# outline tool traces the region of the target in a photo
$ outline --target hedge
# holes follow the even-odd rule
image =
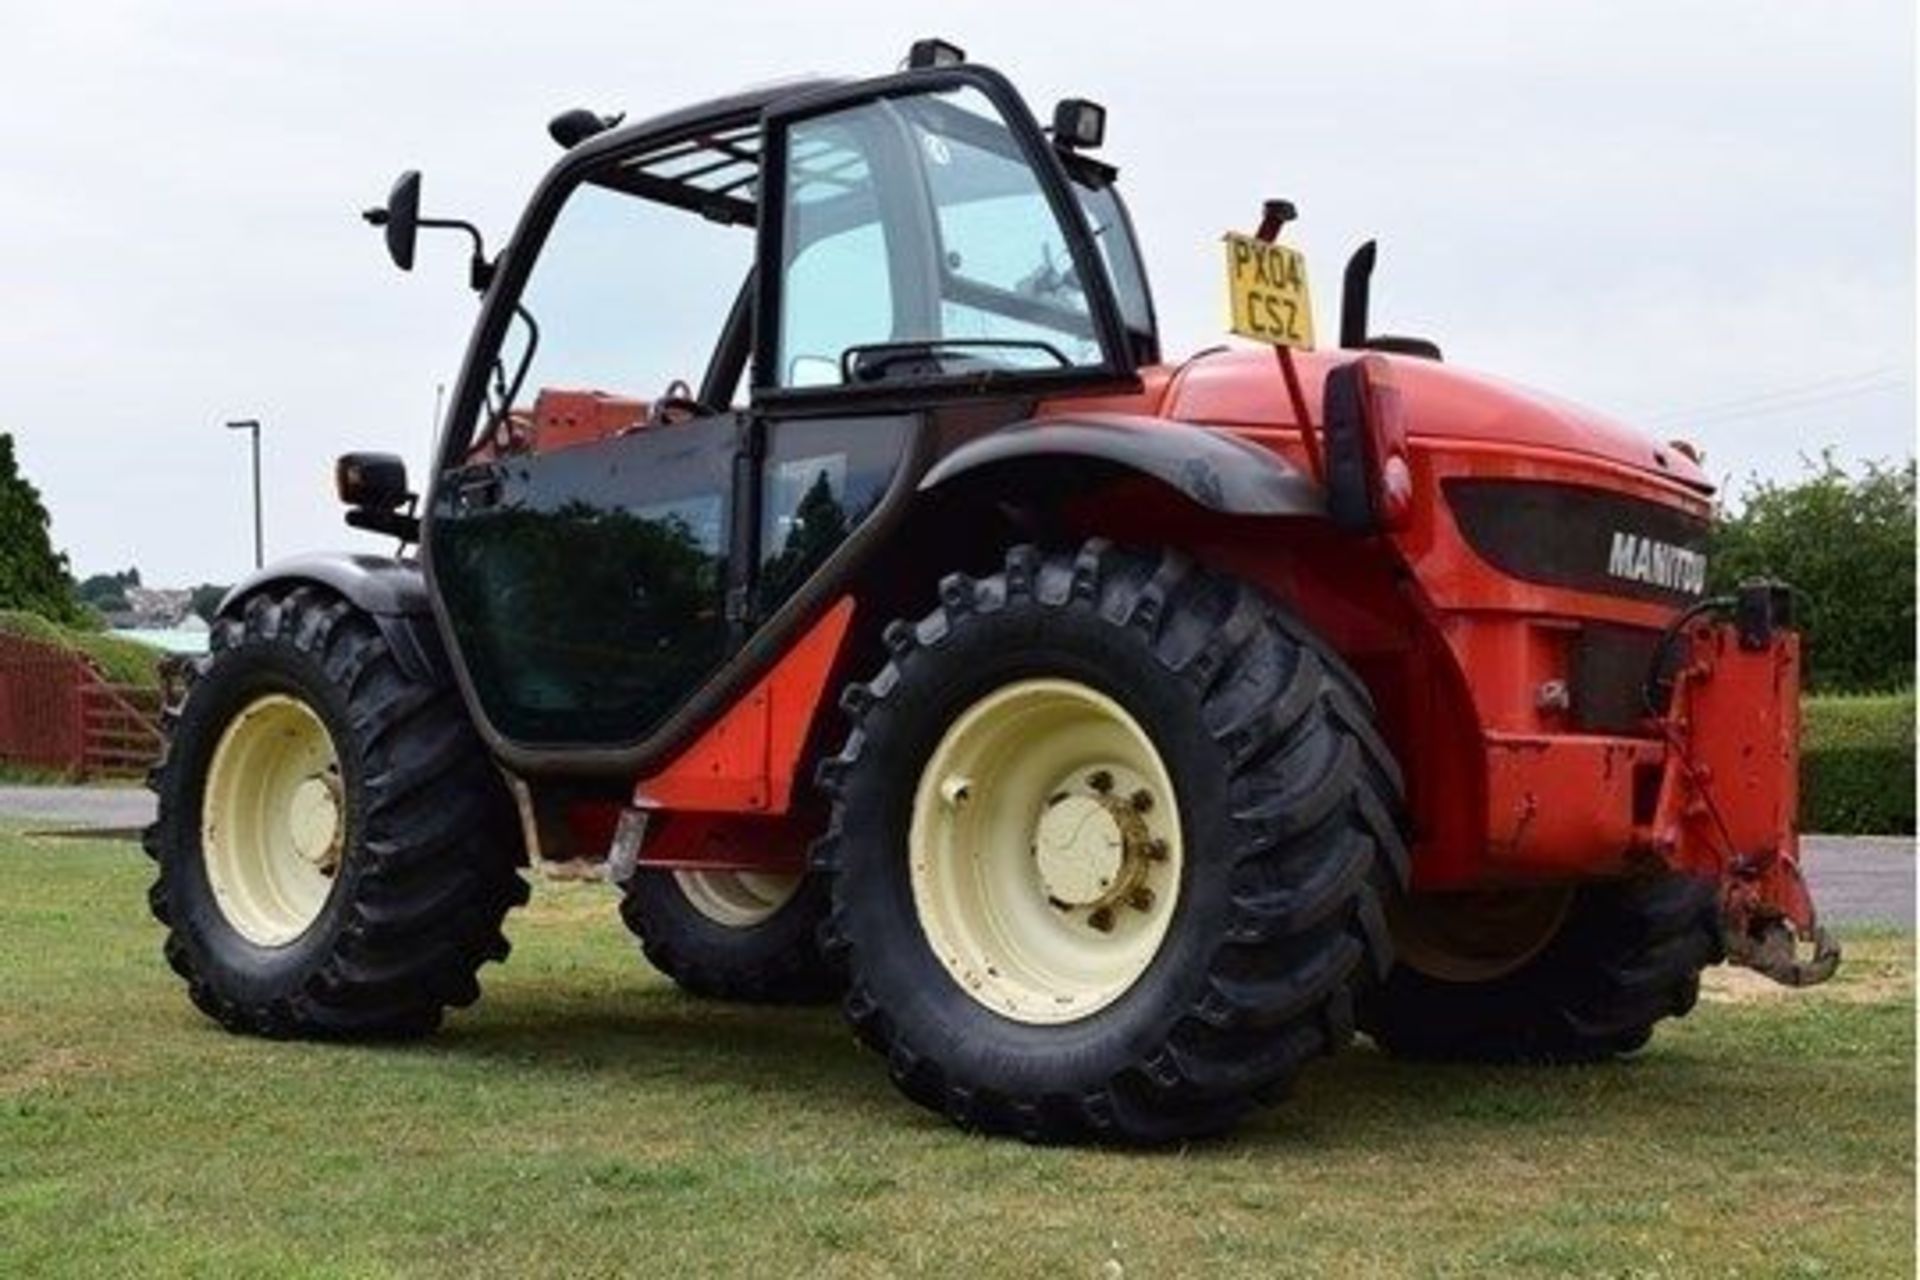
[[[1913,834],[1915,830],[1915,694],[1910,692],[1887,695],[1810,697],[1803,702],[1801,826],[1803,831],[1838,834]]]

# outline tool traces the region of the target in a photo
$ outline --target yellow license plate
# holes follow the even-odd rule
[[[1304,255],[1295,249],[1237,233],[1227,233],[1225,239],[1230,309],[1230,330],[1234,334],[1265,343],[1310,350],[1314,344],[1312,311]]]

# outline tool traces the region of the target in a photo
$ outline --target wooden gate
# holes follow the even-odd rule
[[[138,776],[157,759],[162,741],[157,725],[161,698],[157,690],[108,682],[85,658],[56,646],[0,633],[0,761],[75,777]]]

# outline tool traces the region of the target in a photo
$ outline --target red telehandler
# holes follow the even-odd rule
[[[573,110],[549,126],[564,149],[498,258],[469,223],[421,216],[417,172],[368,215],[406,269],[422,227],[466,232],[481,306],[422,499],[392,455],[347,454],[337,472],[349,524],[400,539],[396,556],[312,555],[276,564],[233,590],[168,712],[151,902],[194,1003],[229,1029],[276,1036],[412,1036],[473,999],[531,859],[602,858],[649,959],[691,993],[756,1002],[834,998],[907,1096],[969,1128],[1050,1141],[1164,1142],[1222,1129],[1361,1031],[1403,1057],[1590,1062],[1632,1052],[1695,1002],[1701,969],[1725,958],[1797,985],[1824,979],[1838,962],[1798,874],[1795,817],[1800,648],[1785,587],[1757,581],[1722,599],[1704,594],[1713,493],[1691,450],[1446,363],[1432,342],[1369,332],[1370,244],[1347,267],[1337,346],[1316,348],[1304,261],[1281,239],[1293,209],[1281,200],[1223,250],[1237,346],[1168,358],[1095,102],[1061,101],[1044,127],[1003,76],[925,40],[899,72],[858,82],[790,81],[632,123]],[[712,290],[674,236],[697,233],[738,255]],[[648,360],[692,335],[703,363],[643,382]]]

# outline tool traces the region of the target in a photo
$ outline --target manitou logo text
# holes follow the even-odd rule
[[[1621,532],[1614,532],[1608,564],[1608,574],[1620,579],[1646,584],[1672,591],[1697,595],[1704,591],[1707,561],[1704,554],[1642,536]]]

